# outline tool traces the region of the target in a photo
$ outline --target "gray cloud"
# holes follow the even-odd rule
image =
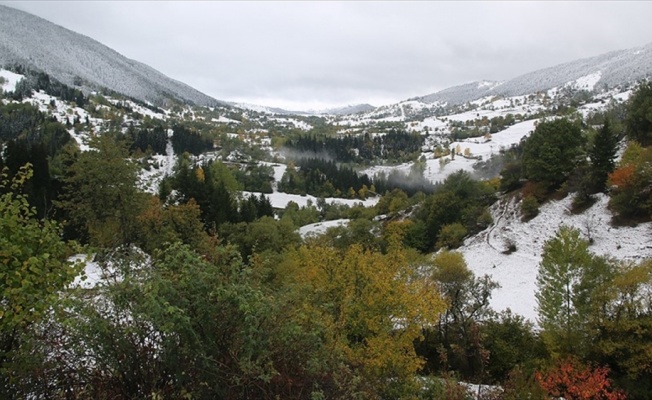
[[[378,105],[432,92],[474,80],[505,80],[530,71],[618,49],[640,46],[652,41],[652,25],[648,21],[652,11],[652,3],[642,2],[68,2],[44,1],[40,2],[8,2],[4,4],[27,11],[97,40],[127,56],[145,63],[218,99],[252,102],[300,109],[367,102]]]

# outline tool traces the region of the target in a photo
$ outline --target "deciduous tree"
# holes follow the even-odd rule
[[[12,398],[12,380],[22,372],[23,367],[30,368],[34,366],[17,365],[17,352],[20,352],[29,327],[47,317],[51,306],[57,303],[59,294],[74,278],[79,273],[79,267],[67,261],[67,246],[61,239],[59,226],[52,222],[36,220],[34,209],[30,207],[26,197],[17,193],[31,175],[31,171],[28,165],[19,170],[11,183],[7,179],[7,169],[2,171],[0,183],[0,192],[5,192],[0,198],[0,395],[4,398]]]

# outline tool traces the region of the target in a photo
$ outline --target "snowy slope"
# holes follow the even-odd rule
[[[575,82],[574,88],[582,90],[600,90],[638,81],[652,76],[652,43],[642,47],[615,51],[593,57],[578,60],[539,70],[519,76],[502,83],[488,82],[473,82],[453,87],[428,95],[416,98],[416,100],[426,103],[445,102],[451,105],[460,104],[489,96],[502,96],[507,97],[531,94],[548,90],[553,88],[562,87]]]
[[[424,172],[424,177],[432,183],[445,180],[449,175],[459,170],[474,172],[473,166],[479,161],[476,157],[480,157],[485,160],[497,153],[504,148],[509,148],[511,145],[519,143],[521,139],[534,130],[535,125],[538,120],[528,120],[513,125],[500,132],[493,134],[491,140],[486,140],[483,138],[473,138],[457,142],[452,142],[449,148],[455,148],[459,145],[460,149],[463,151],[468,148],[471,154],[472,158],[466,158],[460,155],[456,156],[452,159],[450,155],[435,159],[432,157],[432,153],[422,153],[426,158],[426,168]],[[406,163],[394,166],[374,166],[361,171],[370,176],[375,176],[382,172],[389,175],[392,170],[397,170],[405,174],[409,173],[412,163]],[[440,160],[444,160],[446,165],[442,165]]]
[[[486,230],[467,240],[464,246],[459,249],[464,255],[470,269],[478,276],[488,274],[503,287],[494,291],[490,306],[499,311],[507,308],[535,322],[537,317],[535,293],[538,268],[545,241],[554,236],[560,226],[565,225],[577,228],[582,232],[584,238],[592,237],[595,243],[589,247],[594,254],[607,256],[622,260],[638,261],[652,256],[652,223],[641,224],[636,227],[614,227],[610,226],[611,214],[607,209],[608,197],[601,195],[596,203],[581,215],[573,215],[569,211],[572,200],[571,195],[560,201],[553,201],[542,206],[538,216],[526,223],[520,221],[519,203],[512,201],[500,201],[491,208],[495,223]],[[508,255],[503,253],[509,241],[517,246],[516,252]]]
[[[0,90],[7,92],[11,92],[15,91],[16,84],[25,77],[23,75],[17,74],[7,70],[0,69],[0,77],[4,78],[5,82],[0,86]]]
[[[0,5],[0,66],[18,63],[34,69],[41,70],[69,86],[81,83],[85,89],[104,87],[137,99],[161,105],[171,99],[203,105],[221,104],[222,103],[135,60],[128,59],[115,51],[88,37],[76,33],[27,13]]]
[[[491,90],[501,84],[497,82],[482,81],[478,82],[472,82],[448,88],[432,94],[416,98],[414,99],[426,103],[444,103],[452,105],[468,102],[487,96]]]

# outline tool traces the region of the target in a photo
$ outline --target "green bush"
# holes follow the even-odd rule
[[[463,244],[464,237],[467,235],[468,231],[462,224],[458,223],[453,223],[442,226],[438,235],[437,247],[440,248],[446,247],[452,249],[459,247]]]
[[[484,210],[480,216],[478,217],[477,224],[481,229],[485,229],[486,228],[493,223],[493,218],[489,210]]]
[[[521,207],[521,213],[523,221],[528,221],[538,215],[539,211],[539,204],[536,198],[532,195],[528,195],[522,200]]]

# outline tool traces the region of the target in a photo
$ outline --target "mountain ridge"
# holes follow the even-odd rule
[[[144,63],[125,57],[116,51],[89,37],[75,32],[36,16],[13,8],[0,5],[0,65],[21,65],[27,68],[41,71],[70,86],[79,87],[88,91],[106,88],[127,96],[161,105],[171,101],[181,101],[206,106],[223,105],[227,103],[215,99],[179,81],[170,78]]]
[[[380,108],[365,104],[350,105],[323,110],[287,110],[277,107],[269,107],[216,100],[184,83],[168,77],[144,63],[124,57],[116,51],[87,36],[72,31],[26,12],[0,5],[0,66],[20,64],[28,68],[44,72],[67,85],[89,91],[105,88],[129,97],[159,105],[177,101],[204,106],[230,106],[267,113],[293,115],[330,115],[339,116],[373,112]],[[502,82],[478,81],[452,86],[431,94],[410,98],[394,104],[413,101],[440,106],[456,106],[486,97],[509,97],[527,95],[562,87],[584,80],[584,86],[576,85],[575,89],[605,90],[612,87],[635,82],[652,76],[652,43],[645,46],[614,51],[533,71]]]
[[[477,81],[454,86],[434,93],[409,99],[429,103],[445,103],[449,105],[457,105],[489,96],[499,96],[510,97],[530,94],[548,90],[562,86],[593,74],[599,73],[600,77],[594,84],[594,88],[608,88],[652,77],[652,43],[645,46],[613,51],[590,57],[580,59],[533,71],[502,82]]]

